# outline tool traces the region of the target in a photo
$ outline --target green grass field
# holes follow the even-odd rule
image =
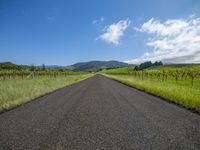
[[[121,82],[125,84],[136,88],[156,95],[167,99],[167,100],[180,104],[185,107],[188,108],[196,110],[200,112],[200,85],[198,84],[194,84],[196,85],[192,86],[188,83],[184,83],[180,81],[177,81],[181,83],[177,83],[174,81],[166,81],[162,82],[157,80],[145,79],[143,80],[130,75],[109,75],[107,74],[108,77]]]
[[[121,82],[125,84],[136,88],[153,94],[164,98],[170,101],[174,102],[183,106],[187,108],[195,110],[200,112],[200,80],[199,75],[191,82],[192,81],[190,76],[186,75],[182,76],[178,76],[178,78],[176,81],[176,75],[173,74],[180,74],[176,72],[176,69],[182,70],[180,69],[187,70],[196,70],[199,74],[200,66],[200,65],[188,64],[186,65],[166,65],[155,67],[149,68],[144,71],[144,74],[142,71],[138,72],[130,71],[132,69],[128,68],[121,68],[109,70],[102,71],[101,73],[102,73],[108,77]],[[164,71],[171,70],[172,74],[163,78],[162,73],[159,77],[156,73],[157,71],[161,73]],[[148,73],[148,72],[152,72],[152,69],[155,73],[155,75],[151,76],[147,74],[146,76],[145,71]]]
[[[125,74],[130,73],[134,71],[134,67],[124,67],[124,68],[110,69],[107,70],[103,70],[99,73],[113,74]]]
[[[23,79],[19,77],[11,79],[0,80],[0,110],[8,109],[9,108],[26,102],[39,96],[57,89],[80,81],[92,76],[91,74],[81,74],[79,75],[69,75],[65,77],[63,76],[59,76],[55,78],[51,78],[44,76],[32,78],[25,78]]]
[[[150,69],[155,70],[170,69],[187,69],[200,70],[200,64],[164,64],[166,65],[151,67],[147,69]]]

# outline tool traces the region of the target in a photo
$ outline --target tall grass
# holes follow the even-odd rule
[[[87,78],[91,76],[90,74],[83,74],[81,75],[69,75],[65,77],[63,76],[59,76],[55,78],[51,78],[44,76],[32,78],[25,78],[23,79],[19,77],[11,79],[0,80],[0,111],[14,106],[28,101],[41,95],[50,92],[54,90],[71,84],[82,80]]]
[[[156,95],[164,98],[168,100],[176,103],[188,108],[199,111],[200,113],[200,87],[199,82],[195,83],[192,87],[190,83],[188,82],[191,82],[186,80],[176,82],[174,79],[169,79],[164,81],[153,79],[143,79],[130,75],[107,75],[109,74],[105,75],[115,80],[117,80],[125,84],[136,88]]]

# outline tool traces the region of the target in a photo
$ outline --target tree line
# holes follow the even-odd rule
[[[160,61],[157,61],[153,63],[151,61],[147,61],[147,62],[142,63],[138,66],[135,66],[135,70],[137,71],[146,69],[150,67],[158,66],[162,66],[164,64]]]
[[[25,78],[32,78],[42,76],[51,77],[64,76],[78,74],[84,74],[84,72],[74,72],[66,69],[60,68],[45,68],[47,67],[43,64],[42,66],[29,65],[31,66],[25,65],[19,65],[9,62],[2,62],[4,63],[0,63],[0,79],[14,78],[18,77]]]

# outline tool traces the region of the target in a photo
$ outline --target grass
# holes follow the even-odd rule
[[[0,80],[0,111],[3,110],[7,109],[12,107],[26,102],[39,96],[57,89],[65,86],[81,81],[93,75],[89,74],[81,74],[79,75],[68,75],[67,77],[61,76],[54,78],[45,77],[45,76],[33,78],[28,78],[24,79],[20,78]]]
[[[178,83],[176,83],[176,81],[172,79],[169,79],[165,81],[163,81],[156,79],[141,79],[141,78],[130,75],[110,75],[106,74],[106,76],[113,79],[121,82],[125,84],[136,88],[153,94],[164,98],[170,101],[174,102],[183,106],[187,108],[195,110],[199,112],[200,112],[200,86],[199,81],[196,80],[195,84],[192,87],[189,80],[178,81]]]
[[[134,71],[134,67],[132,66],[128,67],[118,68],[113,69],[103,70],[99,73],[113,74],[124,74],[125,73],[126,74]]]
[[[164,70],[169,69],[187,69],[200,70],[200,64],[165,64],[161,66],[154,66],[147,69],[160,70],[166,69]]]

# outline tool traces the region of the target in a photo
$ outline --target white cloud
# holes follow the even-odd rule
[[[104,29],[104,33],[97,38],[98,39],[102,40],[108,43],[112,43],[113,44],[118,45],[119,43],[120,38],[124,35],[124,31],[127,29],[131,22],[129,19],[125,19],[127,20],[121,20],[117,23],[114,23],[110,25]]]
[[[146,33],[151,34],[151,38],[147,41],[147,45],[153,48],[152,52],[147,52],[142,56],[136,59],[126,61],[126,62],[136,64],[146,61],[154,61],[161,60],[166,62],[179,63],[200,63],[200,18],[198,18],[194,16],[193,16],[186,19],[178,19],[168,20],[162,23],[162,22],[153,18],[143,24],[140,28],[136,28],[137,31]]]
[[[94,19],[92,22],[93,25],[98,24],[102,22],[104,22],[105,19],[102,15],[102,17],[98,19]]]

